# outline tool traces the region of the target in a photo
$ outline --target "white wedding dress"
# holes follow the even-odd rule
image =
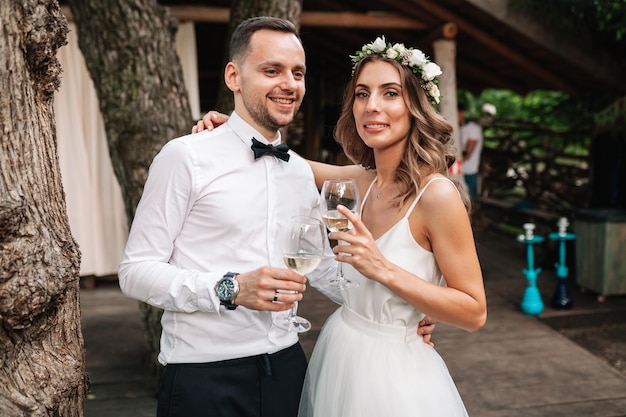
[[[444,417],[468,416],[466,410],[445,363],[435,349],[425,344],[416,331],[423,314],[379,283],[367,279],[348,264],[343,264],[344,273],[348,279],[359,281],[360,287],[343,290],[344,303],[326,322],[316,343],[309,365],[300,403],[299,417],[407,417],[411,416]],[[432,253],[427,251],[416,243],[410,231],[408,217],[423,193],[434,180],[448,180],[437,176],[427,183],[416,197],[405,216],[376,241],[381,252],[392,262],[428,281],[441,285],[446,285]],[[364,199],[368,198],[371,188],[371,184]]]

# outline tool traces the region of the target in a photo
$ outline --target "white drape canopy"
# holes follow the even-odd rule
[[[58,56],[63,69],[61,86],[54,100],[60,168],[66,197],[67,209],[72,233],[79,245],[82,254],[80,276],[103,276],[116,275],[128,234],[126,217],[120,188],[113,171],[107,147],[105,130],[94,87],[79,49],[75,25],[71,23],[67,44],[59,50]],[[193,119],[200,118],[195,30],[193,23],[182,23],[179,27],[176,39],[176,46],[183,69],[183,74],[191,105]]]

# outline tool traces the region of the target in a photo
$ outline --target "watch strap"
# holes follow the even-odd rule
[[[225,306],[227,310],[234,310],[239,306],[230,301],[220,301],[220,304]]]

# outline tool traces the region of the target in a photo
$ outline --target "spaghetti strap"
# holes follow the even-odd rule
[[[429,180],[419,192],[405,214],[404,218],[408,218],[411,213],[423,194],[430,185],[432,183],[437,180],[444,180],[448,181],[454,185],[454,184],[449,178],[443,177],[434,177]]]
[[[372,181],[369,186],[363,199],[362,198],[361,206],[363,207],[365,203],[365,202],[369,196],[371,190],[375,182],[376,184],[377,180],[377,175]]]

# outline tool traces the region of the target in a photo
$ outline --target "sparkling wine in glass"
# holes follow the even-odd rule
[[[317,219],[304,216],[296,216],[291,219],[283,239],[283,259],[287,267],[303,275],[305,275],[313,271],[320,263],[323,255],[326,238],[323,224]],[[274,324],[278,327],[287,330],[297,332],[305,332],[311,329],[311,323],[306,319],[296,315],[297,304],[289,310],[288,314],[278,314],[274,315]]]
[[[329,179],[324,182],[321,192],[321,209],[324,222],[327,228],[332,232],[342,231],[346,232],[352,229],[353,225],[348,219],[337,211],[337,206],[341,204],[356,214],[358,214],[360,207],[360,197],[357,185],[355,179]],[[338,265],[337,277],[335,282],[341,288],[346,289],[359,286],[358,282],[352,281],[344,277],[341,261]]]

